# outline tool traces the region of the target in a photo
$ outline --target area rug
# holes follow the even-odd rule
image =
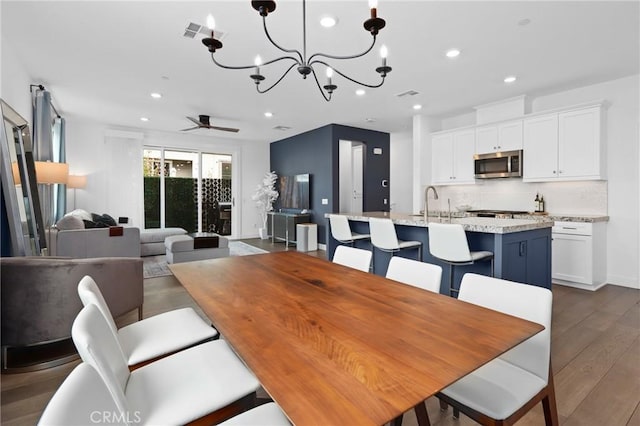
[[[143,262],[144,278],[151,278],[172,275],[171,271],[169,270],[165,255],[159,255],[155,256],[149,256],[143,257]],[[252,246],[241,241],[230,241],[229,244],[230,252],[230,256],[241,256],[265,253],[268,253],[265,250]]]

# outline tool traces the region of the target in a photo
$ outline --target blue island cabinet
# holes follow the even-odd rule
[[[551,227],[505,233],[479,232],[466,231],[469,246],[472,251],[486,250],[494,252],[494,277],[551,289]],[[401,240],[411,240],[423,242],[422,261],[439,265],[443,268],[442,283],[440,293],[449,295],[449,265],[435,258],[429,253],[428,228],[424,226],[415,226],[396,224],[397,237]],[[456,266],[454,270],[454,287],[458,288],[463,275],[470,272],[491,276],[490,261],[482,261],[472,265]],[[373,257],[375,274],[385,276],[391,254],[376,249]],[[350,225],[353,232],[360,233],[369,233],[368,222],[357,220],[350,220]],[[330,228],[327,223],[327,259],[332,259],[335,248],[339,243],[331,237]],[[399,256],[416,259],[417,249],[397,252],[394,256]],[[357,241],[356,247],[371,250],[372,246],[369,241]]]

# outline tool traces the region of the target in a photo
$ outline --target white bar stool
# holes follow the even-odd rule
[[[416,248],[418,249],[417,261],[422,261],[422,242],[418,241],[403,241],[398,239],[394,225],[391,219],[383,218],[370,218],[369,222],[372,246],[384,252],[390,252],[393,256],[395,252],[397,252],[403,249]]]
[[[451,296],[460,291],[454,288],[453,279],[454,266],[470,265],[478,261],[491,260],[491,274],[492,278],[494,274],[493,252],[487,251],[470,251],[463,226],[459,224],[428,223],[429,241],[429,250],[431,255],[444,262],[449,264],[449,292]]]
[[[356,241],[361,240],[370,240],[370,234],[364,234],[352,233],[347,217],[342,215],[329,215],[329,217],[331,232],[333,238],[343,244],[348,244],[353,247]]]

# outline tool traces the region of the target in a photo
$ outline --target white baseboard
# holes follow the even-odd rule
[[[554,279],[553,278],[552,283],[553,284],[561,285],[565,286],[584,290],[595,291],[602,287],[606,285],[607,283],[603,283],[591,285],[572,282],[562,280]]]
[[[640,283],[637,278],[628,277],[624,276],[610,275],[607,278],[607,283],[619,286],[637,289],[640,289]]]

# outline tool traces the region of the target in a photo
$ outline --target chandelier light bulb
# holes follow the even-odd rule
[[[215,28],[215,20],[212,14],[208,14],[207,18],[206,19],[206,25],[212,32]]]
[[[376,0],[369,0],[369,8],[372,9],[376,9],[378,6],[378,1]]]
[[[261,55],[256,55],[255,60],[254,58],[254,63],[256,67],[260,67],[262,64],[262,60],[260,56]]]
[[[333,75],[333,69],[329,67],[326,70],[326,74],[327,78],[331,79]]]
[[[380,55],[382,59],[382,66],[385,67],[387,66],[387,62],[388,50],[386,46],[384,45],[382,45],[380,49]]]

